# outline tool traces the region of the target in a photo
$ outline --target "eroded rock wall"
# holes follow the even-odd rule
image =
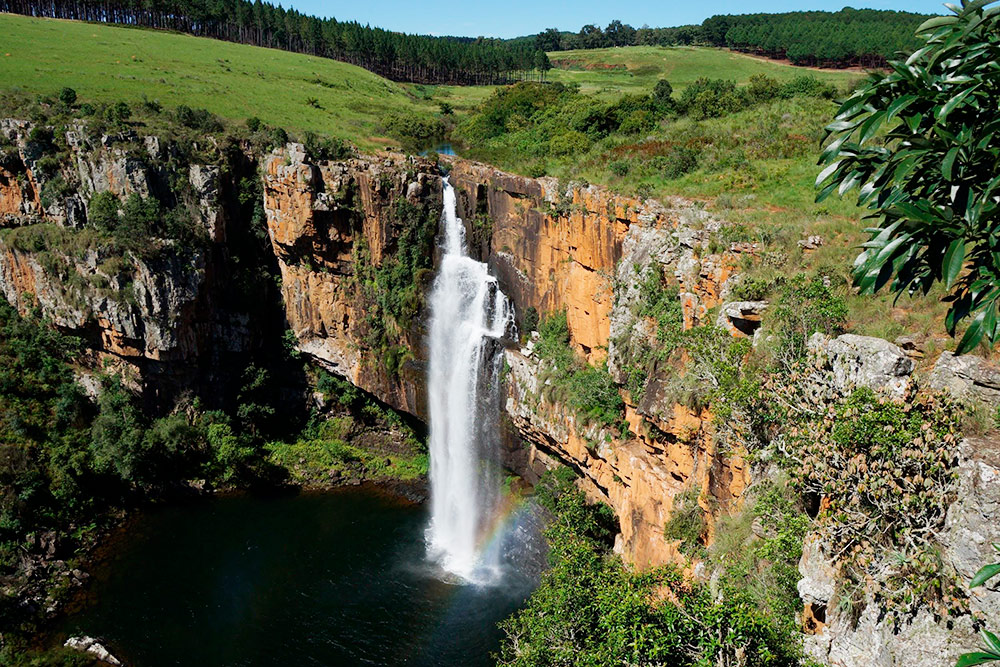
[[[46,143],[30,121],[0,120],[0,293],[22,313],[37,312],[62,330],[82,338],[89,349],[90,369],[80,369],[84,375],[111,365],[139,389],[151,407],[168,407],[180,394],[213,386],[212,395],[239,373],[228,366],[228,357],[245,355],[263,342],[247,311],[233,306],[225,228],[229,215],[223,190],[228,186],[217,164],[188,164],[175,179],[174,155],[154,137],[141,138],[131,131],[93,136],[82,123],[70,125]],[[123,248],[87,225],[89,205],[95,194],[107,192],[123,200],[133,194],[148,198],[152,194],[189,214],[199,240],[185,243],[163,239],[148,239],[149,248]],[[176,201],[174,188],[188,193],[191,202]],[[87,386],[97,386],[91,377]]]
[[[364,269],[382,267],[399,249],[399,230],[392,210],[401,199],[439,214],[441,205],[441,180],[433,162],[397,155],[315,163],[309,161],[300,144],[290,144],[268,156],[264,163],[264,203],[270,240],[279,265],[286,320],[296,339],[297,348],[324,366],[393,407],[423,418],[426,414],[424,318],[422,305],[410,322],[388,321],[394,342],[406,349],[405,358],[396,368],[386,364],[386,349],[372,343],[372,327],[384,325],[385,316],[378,311],[378,296],[366,289]],[[424,293],[429,281],[419,286]]]
[[[621,196],[601,187],[578,183],[562,184],[553,178],[531,179],[508,174],[484,165],[455,159],[449,178],[459,191],[460,212],[474,236],[477,224],[488,226],[491,233],[479,250],[496,272],[521,317],[530,306],[542,314],[566,311],[571,346],[592,364],[607,362],[615,380],[624,386],[625,339],[656,335],[650,322],[636,314],[640,309],[639,285],[647,272],[656,271],[677,287],[685,328],[706,324],[705,314],[721,302],[724,286],[736,267],[736,251],[709,252],[709,238],[722,224],[689,202],[673,200],[664,203]],[[609,504],[619,517],[621,530],[615,547],[626,559],[644,568],[677,559],[677,544],[664,538],[664,529],[680,493],[695,488],[706,508],[736,509],[749,480],[747,467],[740,457],[718,454],[708,412],[688,409],[659,388],[676,369],[665,367],[654,370],[644,400],[634,402],[625,390],[627,432],[582,424],[568,408],[551,399],[545,386],[544,371],[530,345],[505,352],[510,371],[506,409],[512,425],[510,461],[532,476],[559,460],[577,470],[590,497]]]

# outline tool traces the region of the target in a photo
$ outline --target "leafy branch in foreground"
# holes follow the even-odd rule
[[[991,662],[1000,662],[1000,639],[994,634],[986,630],[982,630],[983,639],[987,650],[967,653],[959,657],[956,667],[971,667]],[[1000,574],[1000,563],[992,563],[982,567],[970,582],[970,588],[975,588],[984,584],[991,579]],[[1000,553],[1000,545],[994,544],[994,548]]]
[[[878,221],[855,263],[852,276],[862,293],[873,294],[892,280],[890,289],[897,294],[927,292],[939,281],[949,290],[951,305],[945,324],[953,337],[959,324],[971,318],[956,353],[967,352],[984,340],[993,345],[998,336],[997,309],[1000,287],[1000,119],[996,112],[1000,101],[1000,8],[989,7],[995,0],[963,1],[961,7],[947,5],[954,14],[928,20],[916,31],[925,43],[904,61],[892,62],[889,75],[875,74],[841,105],[834,120],[826,129],[830,142],[820,156],[820,164],[826,165],[817,178],[818,202],[836,191],[842,195],[857,186],[859,205],[867,207]]]

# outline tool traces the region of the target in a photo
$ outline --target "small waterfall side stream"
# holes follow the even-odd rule
[[[442,223],[442,254],[439,271],[430,294],[429,359],[428,381],[431,518],[427,533],[428,553],[444,570],[472,583],[485,584],[499,579],[501,550],[487,546],[499,503],[499,398],[497,394],[501,358],[496,341],[514,329],[513,308],[484,263],[469,258],[463,221],[456,214],[456,193],[446,177],[444,181]]]

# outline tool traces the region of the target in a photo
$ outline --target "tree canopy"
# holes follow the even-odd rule
[[[864,293],[874,293],[888,284],[894,293],[926,293],[939,282],[948,290],[951,306],[945,324],[953,336],[959,324],[971,319],[956,352],[962,353],[985,341],[993,344],[998,337],[997,316],[1000,284],[1000,119],[996,112],[1000,104],[1000,7],[988,7],[997,0],[964,0],[951,15],[929,19],[917,30],[924,44],[905,61],[892,61],[889,75],[875,75],[844,102],[826,131],[830,140],[819,161],[826,166],[818,176],[819,199],[859,187],[858,204],[869,209],[875,222],[853,269],[854,280]]]
[[[899,51],[912,51],[919,44],[913,32],[928,16],[906,12],[846,8],[837,12],[813,11],[712,16],[701,24],[665,28],[633,27],[616,20],[603,29],[593,24],[586,25],[577,33],[547,29],[534,37],[534,46],[541,51],[553,51],[647,45],[672,46],[698,44],[730,48],[774,58],[787,58],[797,65],[836,67],[852,66],[881,67]],[[524,37],[513,41],[520,44]]]

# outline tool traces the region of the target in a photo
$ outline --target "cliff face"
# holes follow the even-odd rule
[[[717,304],[735,261],[733,253],[708,253],[708,234],[720,224],[689,205],[676,201],[670,206],[618,196],[602,188],[506,174],[485,165],[453,159],[450,174],[473,253],[489,263],[522,320],[529,307],[543,313],[566,311],[572,347],[591,363],[624,364],[613,338],[629,335],[638,293],[631,270],[666,272],[677,287],[687,327],[703,323],[705,312]],[[264,164],[265,202],[270,238],[280,265],[285,312],[299,350],[392,406],[423,418],[425,414],[425,332],[423,308],[404,326],[389,317],[395,343],[407,349],[405,360],[393,372],[377,357],[385,352],[371,343],[372,321],[386,317],[362,287],[363,257],[377,270],[393,258],[400,233],[391,209],[401,199],[440,211],[441,180],[433,163],[399,156],[312,163],[299,147],[292,145],[271,155]],[[546,402],[538,385],[541,370],[529,350],[506,350],[510,373],[506,409],[514,428],[508,432],[508,465],[533,478],[558,459],[577,468],[591,497],[611,504],[620,518],[619,553],[645,567],[673,560],[676,546],[662,536],[677,494],[692,487],[721,507],[735,507],[748,480],[742,460],[717,456],[712,438],[711,415],[689,410],[652,391],[641,404],[628,406],[629,433],[621,437],[580,424],[564,406]],[[429,281],[417,286],[424,293]]]
[[[311,164],[297,144],[269,155],[264,164],[264,202],[270,239],[279,264],[285,314],[299,350],[395,408],[423,418],[426,414],[424,320],[421,305],[409,322],[383,321],[385,314],[379,312],[379,297],[366,284],[366,271],[377,270],[393,260],[399,250],[401,223],[392,214],[400,199],[420,208],[435,221],[440,214],[441,182],[433,163],[396,155],[383,158],[359,158],[343,162]],[[374,327],[390,327],[392,347],[405,349],[403,362],[387,366],[385,356],[396,353],[372,337]],[[413,276],[426,282],[417,286],[423,293],[429,275]]]
[[[249,311],[233,305],[228,248],[226,244],[227,204],[222,193],[227,184],[218,165],[194,164],[181,167],[171,163],[177,158],[153,136],[141,139],[133,133],[91,136],[84,125],[73,126],[51,140],[39,140],[36,126],[24,121],[2,120],[0,129],[0,292],[23,313],[35,310],[61,329],[82,338],[90,350],[94,370],[111,364],[139,389],[150,406],[167,406],[181,393],[202,387],[227,385],[234,374],[229,364],[261,344],[258,327],[251,327]],[[87,224],[90,202],[97,193],[111,193],[121,202],[130,196],[172,198],[172,189],[186,192],[187,201],[175,202],[190,221],[200,242],[184,243],[168,239],[149,239],[148,247],[127,249]]]
[[[460,193],[460,215],[466,220],[484,220],[491,233],[480,248],[522,316],[531,306],[541,313],[566,311],[571,346],[592,364],[607,362],[615,380],[624,385],[625,339],[650,331],[648,322],[632,314],[639,309],[639,278],[649,272],[664,273],[678,290],[685,328],[703,324],[706,312],[720,303],[724,285],[736,265],[733,252],[708,253],[709,234],[721,224],[682,200],[663,204],[619,196],[603,188],[584,184],[562,185],[552,178],[532,179],[509,175],[484,165],[455,160],[450,179]],[[637,402],[625,392],[628,432],[623,435],[578,423],[571,410],[545,399],[541,367],[529,346],[505,352],[510,370],[506,408],[515,430],[509,435],[512,464],[534,476],[558,459],[577,469],[590,496],[613,507],[622,525],[615,549],[643,568],[675,560],[677,545],[665,539],[662,532],[680,493],[695,488],[706,504],[735,509],[748,482],[747,469],[740,458],[719,456],[712,439],[711,414],[686,408],[653,389]],[[655,387],[674,370],[667,368],[651,373],[647,384]]]

